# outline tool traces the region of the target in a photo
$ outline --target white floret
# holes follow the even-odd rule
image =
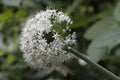
[[[68,35],[63,38],[62,37],[56,30],[55,32],[53,25],[59,23],[64,22],[68,25],[70,25],[72,21],[71,20],[67,15],[60,11],[58,11],[54,9],[46,9],[46,11],[42,11],[38,13],[34,16],[32,17],[27,19],[25,23],[24,28],[23,27],[20,39],[20,49],[24,52],[23,56],[25,60],[28,64],[29,65],[34,68],[41,69],[48,69],[53,65],[58,65],[67,60],[70,59],[70,55],[64,48],[66,44],[69,45],[75,44],[76,40],[75,39],[75,33],[71,34]],[[53,40],[53,41],[48,42],[47,37],[46,39],[45,35],[48,34],[51,33],[54,35],[47,35],[49,36],[54,39]],[[69,29],[66,25],[66,28],[61,30],[63,31],[63,33],[67,32]],[[52,18],[55,21],[51,21]]]

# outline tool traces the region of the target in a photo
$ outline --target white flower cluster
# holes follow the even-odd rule
[[[75,33],[71,34],[68,32],[70,32],[69,25],[72,24],[72,23],[71,19],[67,15],[60,11],[58,11],[54,9],[46,9],[45,11],[41,11],[35,15],[27,19],[25,23],[24,27],[21,34],[20,41],[20,49],[24,52],[23,56],[28,64],[29,65],[34,68],[41,69],[48,69],[52,66],[54,65],[58,65],[63,62],[68,60],[69,58],[70,60],[70,53],[65,50],[64,51],[65,45],[70,45],[75,44],[76,40],[75,39]],[[62,24],[65,23],[65,27],[64,25],[58,26],[61,28],[58,28],[57,24]],[[62,34],[60,33],[61,31],[62,33]]]

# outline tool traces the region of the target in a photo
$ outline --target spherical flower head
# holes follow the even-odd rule
[[[70,34],[71,29],[70,31],[69,27],[72,23],[72,22],[69,16],[68,16],[61,11],[58,11],[54,9],[46,9],[45,11],[41,11],[35,15],[27,19],[23,28],[22,31],[20,39],[20,49],[24,52],[23,56],[25,60],[28,64],[29,65],[34,68],[39,69],[48,69],[54,65],[56,66],[60,64],[65,61],[68,61],[70,58],[70,53],[64,49],[66,45],[72,45],[76,43],[75,37],[75,33]]]

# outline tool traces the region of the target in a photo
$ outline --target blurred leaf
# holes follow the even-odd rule
[[[92,41],[91,46],[93,46],[97,48],[102,47],[108,47],[112,46],[116,44],[119,44],[120,42],[120,29],[116,30],[115,30],[105,34],[93,40],[93,43]]]
[[[1,31],[4,25],[4,22],[0,22],[0,31]]]
[[[103,56],[104,58],[104,54],[105,55],[109,52],[105,50],[107,49],[111,48],[110,49],[114,47],[116,45],[120,43],[120,35],[119,37],[120,33],[120,29],[116,29],[118,30],[114,30],[99,37],[93,40],[89,47],[88,46],[88,51],[87,52],[90,58],[96,61],[98,61],[102,59]]]
[[[8,55],[7,60],[6,58],[6,62],[9,64],[12,64],[16,59],[17,58],[13,55]]]
[[[73,20],[73,25],[70,27],[74,29],[75,28],[79,28],[86,25],[88,23],[89,19],[90,18],[85,15],[79,15],[81,16],[74,17]]]
[[[25,18],[27,16],[27,12],[23,10],[19,10],[15,15],[16,19],[19,20],[22,18]]]
[[[107,49],[106,47],[97,48],[93,47],[89,47],[87,53],[88,51],[88,56],[93,60],[96,62],[97,62],[106,57]]]
[[[113,62],[118,62],[119,64],[120,60],[120,56],[114,55],[116,56],[110,55],[112,56],[107,56],[107,59],[111,60]]]
[[[52,3],[55,1],[49,0],[38,0],[40,3],[40,1],[47,5],[51,5],[55,3]]]
[[[38,72],[32,76],[33,78],[42,79],[48,76],[52,73],[49,69],[48,71],[44,71]]]
[[[117,48],[115,52],[115,55],[120,57],[120,48]]]
[[[99,21],[93,25],[93,26],[88,29],[84,36],[86,39],[92,40],[101,36],[102,35],[107,34],[105,33],[111,32],[117,29],[120,29],[119,26],[116,25],[118,25],[116,19],[115,21],[114,17],[110,16],[108,17],[106,17],[100,21]]]
[[[13,16],[13,14],[11,10],[9,10],[1,14],[0,15],[0,22],[3,21],[5,21],[9,19]]]
[[[116,7],[114,13],[114,17],[115,15],[116,20],[120,21],[120,2],[119,2]]]
[[[0,74],[0,80],[9,80],[6,72],[4,71],[5,72],[1,71]]]
[[[2,56],[7,53],[3,50],[0,50],[0,56]]]
[[[6,48],[5,44],[3,42],[3,36],[4,35],[0,34],[0,50],[5,50]],[[1,52],[1,54],[2,54],[2,53]]]
[[[79,8],[81,13],[83,14],[87,11],[87,7],[86,6],[82,6],[80,7]]]
[[[110,13],[112,13],[107,11],[106,13],[105,12],[103,13],[104,12],[98,13],[93,15],[91,21],[102,19],[104,18],[102,17],[105,17],[105,13],[106,15],[107,16],[110,14],[107,14],[107,12]],[[110,16],[111,16],[112,15],[110,15]]]
[[[17,50],[19,42],[19,38],[17,38],[17,39],[13,41],[13,39],[8,37],[7,43],[8,41],[7,49],[5,49],[9,52],[15,52]]]
[[[26,8],[30,9],[28,8],[34,8],[38,6],[33,2],[35,1],[32,0],[23,0],[22,5],[22,7]]]
[[[7,5],[8,6],[19,6],[21,1],[23,0],[2,0],[3,4]]]

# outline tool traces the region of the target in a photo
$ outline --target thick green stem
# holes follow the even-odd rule
[[[95,62],[89,58],[87,57],[83,54],[72,48],[68,46],[68,49],[71,53],[72,51],[72,55],[73,54],[87,62],[87,63],[92,65],[93,66],[102,73],[107,76],[114,80],[120,80],[120,78],[111,72],[106,69]]]

